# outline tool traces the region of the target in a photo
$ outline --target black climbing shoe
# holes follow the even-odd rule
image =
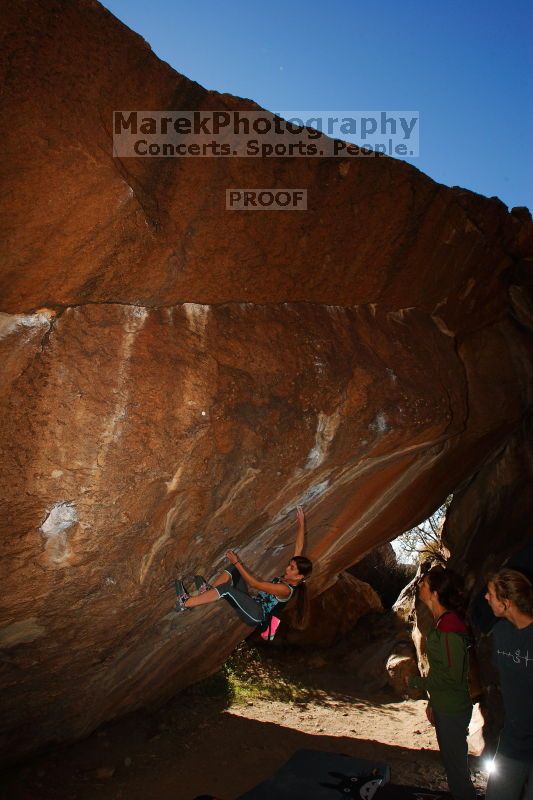
[[[192,610],[192,609],[186,606],[185,603],[189,596],[179,597],[178,599],[175,606],[175,611],[179,613],[184,612],[188,612]]]
[[[178,598],[179,598],[184,595],[188,595],[188,593],[185,588],[184,582],[181,580],[175,580],[174,583],[176,594]]]
[[[189,611],[190,609],[185,605],[185,601],[189,599],[189,595],[185,589],[184,583],[180,580],[175,580],[175,587],[177,598],[177,602],[175,608],[177,612]]]
[[[199,575],[195,575],[193,580],[197,593],[201,594],[213,588],[206,580],[203,576]]]

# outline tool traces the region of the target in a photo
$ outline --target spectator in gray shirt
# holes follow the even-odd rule
[[[531,581],[520,571],[513,569],[502,569],[489,577],[486,598],[494,614],[499,620],[493,630],[493,656],[499,672],[504,709],[504,722],[486,792],[486,800],[533,800],[533,587]]]

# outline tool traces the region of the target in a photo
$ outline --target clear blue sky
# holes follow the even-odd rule
[[[178,71],[207,88],[250,98],[271,111],[308,110],[411,110],[420,111],[420,157],[410,160],[415,166],[445,185],[460,185],[485,195],[499,197],[509,206],[526,205],[533,210],[532,107],[533,48],[531,42],[533,26],[533,3],[529,0],[339,0],[280,1],[234,0],[230,3],[205,0],[201,3],[177,0],[103,0],[110,11],[149,42],[154,52]]]

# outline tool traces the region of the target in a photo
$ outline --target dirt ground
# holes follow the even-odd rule
[[[233,800],[277,770],[296,750],[304,748],[331,751],[389,763],[393,782],[431,788],[446,788],[445,778],[439,759],[434,732],[426,719],[424,701],[402,700],[386,692],[370,695],[358,691],[354,677],[335,668],[323,659],[272,647],[263,651],[261,682],[266,683],[264,695],[241,690],[237,699],[229,702],[227,674],[185,692],[155,713],[136,713],[99,729],[86,740],[67,746],[55,747],[42,755],[5,772],[0,781],[0,800],[192,800],[197,794],[212,793],[225,800]],[[472,758],[471,764],[477,787],[483,790],[485,778],[479,759]]]

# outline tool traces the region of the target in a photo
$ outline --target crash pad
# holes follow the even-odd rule
[[[306,749],[297,751],[273,776],[240,796],[237,800],[309,800],[339,800],[339,798],[353,798],[357,800],[377,800],[377,790],[390,779],[390,771],[388,766],[382,763],[358,759],[341,754]]]

